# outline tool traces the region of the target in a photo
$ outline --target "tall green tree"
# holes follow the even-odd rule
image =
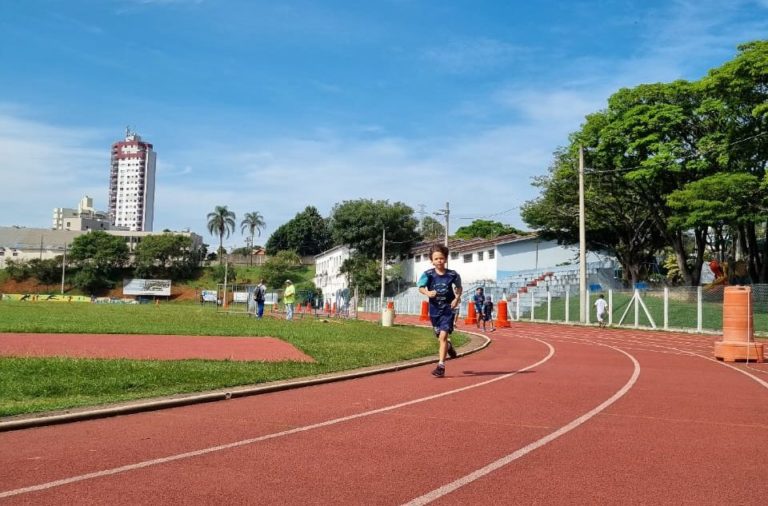
[[[261,268],[261,274],[268,286],[274,289],[283,289],[285,280],[293,278],[296,282],[296,275],[301,268],[301,260],[298,254],[294,251],[282,250],[271,256],[267,260]]]
[[[346,276],[349,287],[357,287],[360,295],[363,296],[378,293],[381,287],[380,260],[374,260],[363,256],[354,251],[349,258],[345,259],[340,268],[340,272]]]
[[[717,182],[736,190],[746,174],[750,182],[764,180],[768,163],[768,40],[760,40],[741,45],[735,58],[712,70],[699,84],[705,99],[699,112],[712,126],[700,147],[709,162],[719,172],[726,174]],[[768,281],[768,212],[766,208],[766,192],[760,191],[741,208],[742,212],[739,222],[726,225],[733,230],[734,240],[746,254],[751,277],[764,283]],[[705,206],[717,205],[717,197],[704,198],[698,202]]]
[[[421,221],[420,226],[420,232],[424,239],[430,241],[437,241],[445,237],[445,229],[444,225],[434,218],[430,216],[424,216]]]
[[[192,242],[190,237],[169,233],[165,233],[161,235],[151,235],[144,238],[137,246],[134,255],[135,273],[137,277],[146,278],[158,277],[174,279],[185,279],[193,273],[199,260],[198,253],[192,250]]]
[[[316,255],[326,250],[332,246],[331,238],[327,223],[314,206],[308,206],[301,212],[296,214],[294,218],[277,228],[271,235],[266,244],[267,254],[273,255],[280,251],[293,251],[302,256]]]
[[[68,261],[75,265],[77,270],[72,283],[86,291],[90,292],[104,288],[109,288],[113,286],[121,268],[127,264],[129,256],[129,250],[123,238],[111,235],[101,231],[93,231],[74,238],[68,255]]]
[[[456,231],[455,236],[462,239],[469,239],[478,238],[491,239],[503,235],[513,234],[524,235],[527,233],[516,228],[496,221],[478,219],[473,221],[470,225],[459,227]]]
[[[390,203],[385,200],[360,199],[341,203],[334,206],[331,217],[331,231],[335,244],[346,244],[365,258],[376,259],[381,258],[382,231],[386,230],[386,246],[385,251],[388,259],[397,258],[408,253],[412,246],[421,239],[418,229],[419,222],[415,217],[412,208],[401,202]]]
[[[213,212],[207,214],[208,221],[207,226],[210,233],[219,237],[220,244],[219,249],[219,254],[221,254],[223,247],[223,239],[226,234],[227,239],[232,231],[234,233],[235,226],[236,214],[232,211],[228,210],[227,206],[216,206]],[[219,262],[221,263],[221,258],[219,258]]]

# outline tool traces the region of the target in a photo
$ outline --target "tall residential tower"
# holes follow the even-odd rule
[[[142,141],[139,135],[127,128],[125,139],[112,144],[108,212],[112,224],[117,227],[124,227],[132,231],[153,231],[156,160],[156,154],[153,150],[152,144]]]

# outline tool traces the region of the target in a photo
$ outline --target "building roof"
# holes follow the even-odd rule
[[[12,226],[14,227],[0,227],[0,247],[8,249],[26,249],[24,250],[39,248],[42,242],[43,248],[48,249],[59,247],[63,248],[65,244],[70,244],[77,237],[84,233],[80,231],[60,230],[56,230],[41,228],[29,228]]]
[[[538,238],[538,234],[533,233],[528,235],[510,234],[500,236],[490,239],[479,238],[467,239],[449,239],[448,249],[452,252],[458,252],[473,251],[487,247],[494,247],[498,245],[534,239]],[[430,241],[428,242],[420,242],[413,246],[410,251],[411,254],[423,254],[428,252],[431,246],[437,242],[443,243],[440,241]]]

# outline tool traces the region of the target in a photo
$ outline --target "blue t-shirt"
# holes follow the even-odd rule
[[[485,297],[483,293],[477,293],[477,291],[473,297],[473,301],[477,310],[482,310],[483,305],[485,301]]]
[[[447,269],[443,275],[439,275],[434,268],[424,272],[419,279],[417,286],[424,287],[428,290],[435,290],[438,294],[434,297],[429,298],[429,312],[430,316],[437,316],[443,313],[444,311],[451,312],[450,305],[456,297],[454,292],[454,288],[461,289],[461,279],[458,273],[453,270]]]

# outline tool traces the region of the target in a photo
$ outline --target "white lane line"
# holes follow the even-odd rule
[[[634,371],[627,383],[610,398],[585,414],[546,436],[514,452],[454,481],[425,494],[408,502],[405,506],[411,506],[424,505],[436,500],[485,476],[545,445],[579,426],[604,410],[628,392],[636,382],[640,372],[640,364],[632,355],[618,348],[611,346],[605,346],[620,352],[628,357],[634,365]]]
[[[221,445],[122,466],[70,477],[40,484],[6,491],[0,492],[0,499],[53,488],[82,481],[114,475],[171,462],[192,458],[229,449],[235,448],[325,427],[378,414],[429,401],[477,388],[503,380],[536,367],[550,360],[554,355],[555,351],[553,346],[546,342],[535,338],[530,338],[547,346],[549,350],[547,356],[537,362],[519,370],[479,383],[393,405],[305,426]]]

